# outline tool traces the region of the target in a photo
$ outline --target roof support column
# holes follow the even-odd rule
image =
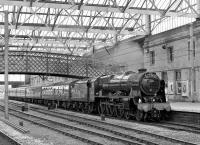
[[[145,27],[146,35],[150,35],[151,33],[151,15],[146,14],[145,17]],[[146,3],[146,7],[148,7],[148,1],[146,1],[145,5]],[[153,4],[155,4],[151,2],[151,0],[149,1]]]
[[[5,117],[5,119],[9,119],[8,110],[8,60],[9,46],[8,48],[9,36],[8,21],[8,11],[5,11],[5,22],[4,27],[5,33],[4,31],[5,35],[5,39],[4,37],[5,41],[4,56],[5,66],[4,79],[5,83],[4,98],[5,114],[4,113]]]
[[[146,34],[149,35],[151,34],[151,15],[145,15],[145,26]]]

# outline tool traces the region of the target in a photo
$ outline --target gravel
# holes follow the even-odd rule
[[[12,138],[13,138],[17,141],[23,145],[53,145],[49,143],[44,143],[42,140],[36,139],[30,136],[20,133],[19,132],[15,130],[11,127],[4,123],[0,121],[0,130],[4,133]]]
[[[105,121],[106,122],[114,124],[119,125],[130,128],[141,130],[146,132],[153,133],[163,136],[170,137],[176,139],[182,140],[188,142],[190,142],[196,144],[200,144],[200,135],[198,134],[185,132],[185,131],[176,130],[172,130],[165,128],[158,127],[149,125],[145,125],[138,122],[139,123],[134,122],[118,120],[106,118]],[[97,120],[101,120],[102,119],[98,116],[96,116],[85,114],[74,112],[69,111],[60,109],[55,109],[55,113],[57,111],[61,113],[70,114],[77,115],[83,117],[89,118]],[[47,108],[37,105],[32,105],[31,103],[31,106],[36,106],[42,108]]]

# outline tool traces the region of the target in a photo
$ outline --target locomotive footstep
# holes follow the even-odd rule
[[[144,117],[144,112],[140,110],[137,110],[136,116],[136,120],[139,121],[143,121]]]

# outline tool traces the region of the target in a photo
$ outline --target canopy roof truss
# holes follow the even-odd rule
[[[4,11],[9,11],[9,22],[10,36],[9,43],[11,48],[15,49],[30,50],[53,51],[60,51],[63,53],[78,54],[82,54],[94,48],[97,48],[105,46],[113,46],[116,42],[128,37],[147,34],[145,22],[146,15],[151,15],[151,31],[154,31],[155,28],[166,19],[170,17],[176,17],[195,18],[199,17],[198,7],[196,0],[0,0],[0,32],[1,44],[4,44]]]

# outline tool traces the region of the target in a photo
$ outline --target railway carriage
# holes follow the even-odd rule
[[[43,103],[43,105],[49,106],[48,107],[57,105],[63,107],[67,106],[65,105],[67,100],[69,100],[69,83],[67,82],[57,82],[59,83],[55,83],[47,86],[43,86],[41,87],[41,91]]]
[[[8,93],[9,97],[9,99],[11,99],[15,100],[28,102],[37,103],[37,101],[41,101],[42,96],[41,95],[41,87],[22,87],[18,88],[10,88]]]
[[[87,80],[82,80],[74,81],[69,84],[69,100],[67,102],[67,107],[68,109],[79,110],[83,112],[89,113],[93,112],[94,105],[95,99],[95,87],[94,83],[96,82],[96,79],[85,79]]]

